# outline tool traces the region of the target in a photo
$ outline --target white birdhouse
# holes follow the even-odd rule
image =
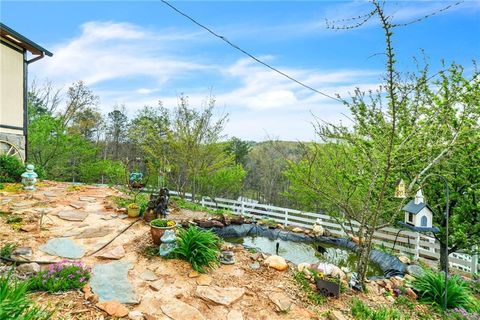
[[[433,218],[433,211],[425,202],[423,194],[421,190],[416,193],[414,201],[413,199],[403,207],[402,210],[405,211],[405,222],[401,224],[415,231],[424,232],[437,232],[438,228],[432,226]]]

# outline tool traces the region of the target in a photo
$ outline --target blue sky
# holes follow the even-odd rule
[[[157,1],[135,2],[119,1],[45,2],[1,1],[0,6],[0,18],[2,22],[53,52],[54,56],[30,65],[30,78],[41,82],[49,78],[56,86],[66,88],[72,81],[83,80],[100,98],[100,109],[107,113],[116,104],[125,104],[130,117],[144,105],[155,106],[160,99],[170,108],[175,106],[178,94],[184,93],[190,97],[191,105],[200,107],[211,91],[216,96],[218,113],[230,113],[225,132],[229,135],[251,140],[263,140],[267,137],[289,140],[310,140],[314,138],[313,115],[327,121],[338,122],[345,110],[341,104],[305,89],[258,64]],[[376,54],[383,51],[383,36],[376,17],[358,29],[347,31],[333,31],[325,28],[325,19],[333,20],[361,15],[371,10],[371,5],[363,1],[312,1],[304,2],[242,1],[238,2],[222,1],[174,1],[175,6],[261,59],[315,88],[332,95],[338,93],[345,97],[356,87],[374,90],[381,82],[385,56]],[[471,68],[471,60],[480,57],[480,1],[465,1],[459,5],[424,21],[397,30],[393,41],[397,49],[400,71],[415,71],[414,57],[422,58],[422,49],[435,72],[440,68],[442,58],[448,63],[454,61]],[[437,10],[451,3],[447,1],[387,1],[386,10],[399,23],[406,22]]]

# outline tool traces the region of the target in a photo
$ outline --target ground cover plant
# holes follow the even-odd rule
[[[155,219],[150,222],[151,226],[158,227],[164,227],[162,228],[168,227],[172,227],[176,225],[176,223],[175,222],[171,220],[161,219]]]
[[[308,300],[315,304],[319,305],[323,304],[326,300],[326,297],[325,297],[319,293],[316,289],[313,289],[311,285],[309,280],[308,280],[303,272],[297,272],[294,274],[294,278],[297,283],[300,287],[305,293]]]
[[[19,320],[45,320],[50,319],[52,312],[37,306],[30,300],[26,296],[28,288],[28,284],[24,282],[20,282],[12,279],[9,275],[0,275],[0,319]]]
[[[219,258],[221,241],[219,237],[210,231],[202,230],[194,226],[190,226],[188,229],[181,229],[177,236],[177,246],[173,251],[172,256],[178,258],[188,261],[194,270],[205,274],[209,269],[218,265],[219,263],[218,256]]]
[[[68,291],[74,289],[80,289],[87,283],[91,275],[91,269],[79,261],[74,261],[62,260],[60,262],[50,265],[48,270],[40,271],[28,280],[28,289],[32,291],[46,291],[51,293]]]
[[[413,288],[418,294],[419,301],[431,303],[443,309],[445,308],[444,296],[445,288],[445,277],[443,273],[425,269],[425,274],[422,276],[414,279],[411,284]],[[448,280],[447,291],[448,309],[462,308],[468,311],[474,311],[478,309],[478,301],[476,304],[468,284],[457,275],[452,275]]]
[[[407,319],[401,312],[393,308],[389,308],[382,306],[376,309],[371,308],[358,299],[353,299],[351,306],[351,313],[354,318],[360,320],[402,320]]]
[[[21,161],[18,157],[6,155],[0,155],[0,182],[7,182],[11,183],[16,182],[20,182],[21,178],[21,175],[24,171],[24,167]]]

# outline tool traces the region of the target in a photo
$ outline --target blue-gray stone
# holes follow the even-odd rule
[[[73,240],[66,238],[54,238],[47,241],[47,243],[39,247],[39,251],[40,250],[50,255],[56,256],[73,259],[78,259],[84,257],[85,251],[83,247],[77,244]]]
[[[116,300],[122,303],[138,303],[133,286],[131,284],[128,280],[128,271],[132,265],[130,262],[120,261],[115,261],[110,263],[95,265],[92,269],[92,276],[90,280],[90,286],[94,293],[98,295],[100,302]]]

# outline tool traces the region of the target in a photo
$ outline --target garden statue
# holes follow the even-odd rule
[[[35,184],[37,180],[38,174],[33,171],[34,169],[34,165],[30,164],[29,163],[26,167],[26,172],[25,172],[21,174],[23,187],[26,190],[35,190]]]
[[[150,201],[148,202],[144,217],[144,219],[148,222],[154,219],[157,219],[161,217],[165,219],[168,214],[169,192],[168,188],[161,188],[158,196],[151,194],[150,197]]]
[[[166,230],[164,234],[160,239],[162,243],[161,244],[159,248],[159,252],[160,256],[165,257],[169,255],[176,247],[176,240],[175,231],[173,230]]]

